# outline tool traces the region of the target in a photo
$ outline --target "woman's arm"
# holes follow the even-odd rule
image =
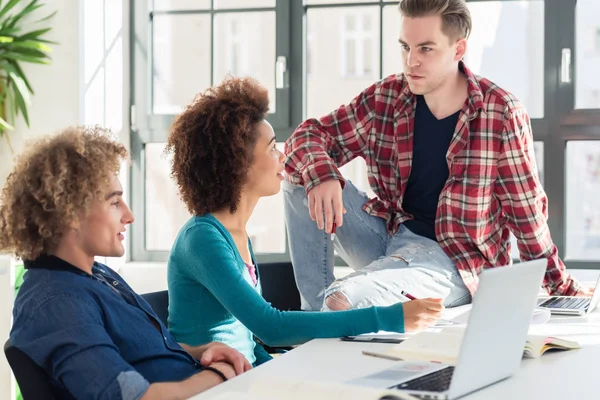
[[[289,345],[302,343],[317,337],[338,337],[382,330],[400,332],[404,332],[404,320],[402,304],[398,304],[388,307],[373,307],[346,311],[326,312],[283,312],[272,307],[244,279],[239,268],[236,250],[232,248],[223,235],[215,226],[207,223],[199,223],[185,231],[179,256],[185,263],[187,274],[210,291],[213,296],[236,318],[264,342],[270,345]]]

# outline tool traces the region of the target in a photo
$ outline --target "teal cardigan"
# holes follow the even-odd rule
[[[238,350],[253,364],[257,365],[270,359],[265,350],[252,339],[254,335],[270,346],[286,346],[299,344],[315,338],[331,338],[377,331],[381,330],[399,332],[404,332],[404,321],[402,305],[398,304],[386,307],[372,307],[345,311],[325,312],[278,311],[264,300],[261,294],[260,282],[255,286],[228,230],[211,214],[203,216],[193,216],[181,229],[173,245],[168,262],[169,315],[168,326],[171,333],[178,342],[194,346],[213,341],[223,342]]]

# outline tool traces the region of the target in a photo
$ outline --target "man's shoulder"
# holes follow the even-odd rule
[[[39,270],[34,269],[26,272],[23,284],[20,288],[14,302],[13,315],[16,321],[26,321],[36,317],[40,313],[54,313],[59,316],[63,307],[71,307],[76,304],[83,309],[95,303],[98,297],[93,294],[96,286],[92,280],[84,276],[65,271]]]
[[[482,100],[488,112],[499,113],[507,115],[513,112],[526,112],[525,108],[519,99],[511,92],[503,88],[488,78],[477,76],[477,81],[481,90],[483,98]]]
[[[403,73],[397,73],[385,77],[376,82],[369,88],[366,90],[370,90],[376,95],[380,95],[387,96],[391,95],[397,97],[407,88],[408,84]]]

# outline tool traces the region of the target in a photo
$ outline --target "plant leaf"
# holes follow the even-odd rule
[[[29,104],[29,97],[27,94],[27,98],[24,98],[19,85],[22,84],[22,79],[20,83],[18,83],[18,76],[16,80],[12,79],[15,84],[15,90],[11,91],[14,93],[17,107],[19,111],[23,114],[23,117],[28,127],[30,126],[28,112],[27,108]],[[12,78],[14,74],[8,74]]]
[[[22,61],[40,64],[49,64],[50,62],[48,57],[42,53],[43,57],[32,56],[30,55],[12,52],[7,52],[0,55],[0,57],[9,58],[9,59]]]
[[[29,91],[33,96],[34,92],[34,91],[27,78],[24,72],[21,68],[18,62],[14,61],[11,63],[11,67],[13,67],[18,75],[22,78]]]
[[[40,36],[50,31],[53,28],[43,28],[45,29],[34,30],[36,31],[31,31],[18,37],[17,39],[20,40],[26,40],[35,39]]]
[[[36,23],[45,21],[50,19],[56,15],[58,10],[56,10],[47,16],[35,21]]]
[[[17,41],[13,42],[11,47],[15,48],[25,48],[38,50],[44,52],[49,52],[53,50],[48,46],[38,41],[34,40],[26,40],[24,41]]]
[[[14,40],[14,38],[10,36],[0,36],[0,43],[12,43]]]
[[[2,118],[0,118],[0,126],[6,130],[14,130],[14,127],[11,125],[6,121]]]
[[[34,11],[35,10],[43,6],[44,5],[36,4],[40,0],[32,0],[28,5],[24,7],[21,11],[14,16],[10,18],[10,22],[8,24],[9,27],[13,28],[16,24],[23,16],[28,15]]]
[[[10,0],[0,11],[0,19],[10,11],[19,1],[20,0]]]

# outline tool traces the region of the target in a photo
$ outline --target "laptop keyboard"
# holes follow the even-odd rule
[[[567,297],[552,297],[539,305],[542,307],[553,308],[576,309],[585,309],[589,306],[591,298],[583,298],[575,297],[571,298]]]
[[[453,365],[423,376],[411,380],[392,387],[392,389],[419,391],[443,392],[449,389],[451,380],[454,370]]]

